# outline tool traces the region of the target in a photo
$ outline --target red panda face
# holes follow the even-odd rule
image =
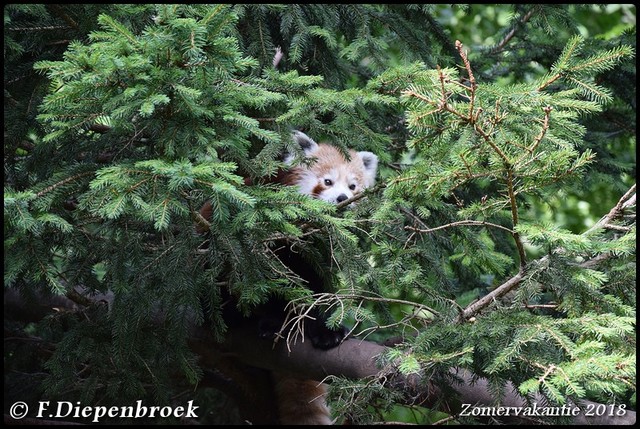
[[[350,160],[346,159],[338,149],[328,144],[318,144],[303,133],[296,131],[293,137],[300,145],[308,159],[291,169],[286,179],[286,183],[297,187],[301,193],[336,204],[351,198],[374,184],[378,160],[377,156],[370,152],[361,152],[349,151]],[[284,160],[290,164],[293,160],[293,155]]]

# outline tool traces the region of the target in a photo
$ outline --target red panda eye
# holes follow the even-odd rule
[[[350,190],[355,190],[356,186],[355,184],[350,184],[349,187]]]
[[[328,179],[326,179],[325,178],[324,183],[327,186],[331,186],[333,184],[332,180]]]

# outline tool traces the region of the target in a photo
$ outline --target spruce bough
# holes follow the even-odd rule
[[[291,323],[300,322],[311,305],[333,310],[330,323],[348,323],[353,336],[381,341],[395,335],[401,338],[379,358],[382,366],[439,386],[448,400],[453,397],[454,368],[464,368],[487,380],[490,392],[499,400],[509,382],[524,396],[540,392],[554,405],[586,398],[604,403],[635,403],[635,187],[627,181],[618,204],[594,226],[577,233],[536,217],[532,208],[602,169],[589,120],[619,105],[620,96],[601,83],[634,54],[627,44],[600,50],[578,36],[570,39],[547,70],[506,84],[475,65],[474,51],[455,41],[437,53],[415,43],[419,36],[406,29],[401,38],[422,61],[382,69],[378,56],[394,38],[373,38],[384,30],[370,17],[398,12],[394,27],[410,19],[391,7],[299,5],[287,10],[273,6],[148,5],[102,13],[87,39],[70,43],[62,58],[41,60],[34,67],[50,84],[39,108],[37,139],[10,152],[5,183],[5,287],[26,297],[50,292],[68,297],[75,307],[33,325],[32,332],[50,343],[42,385],[47,396],[68,400],[117,403],[139,398],[166,402],[184,386],[221,385],[193,347],[193,326],[212,330],[212,345],[229,339],[222,315],[222,288],[237,296],[238,309],[247,314],[275,293],[291,300]],[[257,182],[282,168],[278,155],[292,146],[288,135],[294,126],[327,138],[341,148],[375,151],[387,167],[374,188],[352,208],[331,206],[274,185],[245,185],[245,177]],[[411,402],[403,387],[388,386],[383,376],[371,382],[332,378],[333,410],[353,423],[372,422],[376,411]],[[314,262],[316,239],[329,244],[338,275],[335,293],[315,297],[272,257],[272,242],[287,238]],[[370,55],[376,73],[347,87],[340,80],[344,65]],[[198,208],[206,200],[214,206],[212,219],[198,218]],[[265,15],[282,19],[279,37],[264,19]],[[519,15],[523,26],[545,9]],[[271,64],[277,41],[285,56]],[[207,238],[194,232],[196,223],[212,232]],[[349,32],[344,22],[354,18],[359,31]],[[311,51],[328,61],[307,60]],[[321,68],[334,63],[333,73]]]

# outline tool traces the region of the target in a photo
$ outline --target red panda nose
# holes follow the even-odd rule
[[[340,194],[337,198],[337,202],[340,203],[348,199],[347,195],[343,194]]]

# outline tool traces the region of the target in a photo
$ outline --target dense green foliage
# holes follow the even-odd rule
[[[635,407],[635,204],[618,209],[618,216],[599,222],[635,182],[635,8],[557,5],[448,6],[440,5],[12,5],[5,7],[5,289],[17,290],[27,301],[36,294],[64,294],[81,307],[26,325],[5,317],[5,330],[40,339],[42,346],[19,341],[5,349],[5,392],[14,400],[58,399],[88,403],[126,404],[144,398],[167,402],[186,387],[192,392],[204,375],[187,343],[192,323],[207,325],[222,339],[221,289],[230,289],[245,314],[274,293],[303,304],[339,308],[330,321],[347,323],[354,334],[378,340],[402,334],[402,343],[382,359],[397,359],[400,373],[417,373],[446,385],[450,366],[464,367],[488,378],[498,398],[505,381],[512,381],[524,395],[540,391],[556,404],[576,397]],[[325,139],[343,149],[371,150],[382,160],[378,185],[352,208],[338,208],[277,185],[245,185],[244,179],[273,175],[282,165],[279,155],[293,148],[290,130],[301,129],[318,141]],[[382,418],[426,422],[435,416],[415,405],[412,417],[391,408],[409,401],[382,381],[333,380],[332,405],[338,416],[359,423]],[[274,261],[272,244],[285,236],[313,260],[318,257],[314,243],[329,243],[337,275],[334,294],[315,302],[297,278]],[[113,298],[108,306],[85,301],[94,291]],[[196,211],[206,201],[212,202],[214,217],[203,220]],[[496,298],[479,308],[468,304],[493,290]],[[219,422],[226,420],[218,399],[210,401]],[[208,228],[210,235],[195,234],[195,223]],[[279,46],[284,56],[273,63]]]

